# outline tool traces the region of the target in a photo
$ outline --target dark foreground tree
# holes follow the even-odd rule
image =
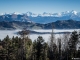
[[[77,57],[76,56],[76,46],[78,42],[78,36],[79,36],[77,32],[78,31],[76,31],[72,32],[72,33],[69,40],[69,55],[70,59]]]
[[[37,38],[38,39],[34,41],[33,44],[33,60],[47,60],[47,43],[45,43],[43,38],[40,36]]]

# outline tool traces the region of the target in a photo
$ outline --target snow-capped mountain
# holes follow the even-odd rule
[[[25,13],[14,12],[12,13],[1,13],[0,15],[10,14],[10,15],[14,14],[19,15],[27,14],[27,16],[30,16],[35,17],[40,16],[45,17],[46,16],[59,17],[72,15],[79,15],[80,13],[80,12],[78,12],[74,10],[71,11],[67,11],[59,13],[51,13],[43,12],[42,14],[38,14],[30,12],[29,11]]]
[[[39,16],[43,17],[47,16],[58,17],[66,16],[73,15],[78,15],[79,12],[78,12],[74,10],[71,11],[67,11],[59,13],[50,13],[44,12],[41,14],[37,14],[30,12],[25,13],[29,16],[35,17]]]
[[[14,12],[15,13],[9,13],[1,14],[0,17],[0,22],[3,21],[14,21],[27,22],[33,22],[28,18],[27,14],[22,14]]]
[[[29,16],[29,18],[35,22],[40,23],[46,23],[53,22],[59,20],[66,20],[71,19],[75,20],[80,21],[80,12],[78,12],[74,10],[70,11],[67,11],[59,13],[48,13],[44,12],[43,14],[39,14],[34,17],[33,16]]]
[[[71,19],[79,21],[80,19],[80,12],[78,12],[74,10],[70,11],[67,11],[59,13],[50,13],[44,12],[41,14],[31,13],[33,12],[20,13],[16,12],[12,13],[1,13],[0,16],[0,21],[15,21],[28,22],[32,22],[32,21],[36,23],[46,23],[53,22],[59,20],[66,20]]]

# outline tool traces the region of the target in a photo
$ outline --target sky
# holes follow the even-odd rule
[[[35,13],[41,13],[45,12],[50,13],[56,13],[68,11],[74,10],[78,12],[80,12],[80,0],[0,0],[0,13],[13,13],[14,12],[25,13],[29,11]]]

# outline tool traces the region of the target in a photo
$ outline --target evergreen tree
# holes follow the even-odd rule
[[[78,42],[78,36],[77,31],[76,31],[72,32],[72,33],[70,37],[69,44],[69,51],[70,55],[69,55],[71,59],[76,57],[76,45]]]
[[[32,60],[37,60],[36,57],[37,57],[36,52],[37,54],[36,44],[37,46],[37,41],[35,40],[33,41],[32,50]]]
[[[11,41],[8,35],[3,39],[3,43],[5,43],[3,45],[4,51],[7,56],[6,59],[9,60],[10,60],[11,47]]]
[[[62,59],[62,55],[61,46],[61,39],[58,39],[58,41],[59,47],[58,45],[59,51],[58,50],[59,55],[58,53],[58,59],[61,60]]]
[[[42,56],[43,48],[44,40],[40,35],[37,39],[36,50],[37,50],[36,55],[37,53],[37,60],[42,60]]]
[[[32,51],[33,49],[32,54],[33,60],[47,60],[47,52],[46,48],[47,50],[47,45],[44,41],[44,40],[40,35],[37,39],[37,42],[36,39],[33,43],[33,47]]]

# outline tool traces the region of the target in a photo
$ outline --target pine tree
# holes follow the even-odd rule
[[[32,60],[37,60],[36,57],[37,57],[36,52],[37,54],[36,44],[37,46],[37,41],[35,40],[33,41],[32,50]]]
[[[60,60],[62,59],[61,55],[62,57],[61,45],[61,39],[58,39],[58,42],[59,46],[58,47],[59,49],[58,54],[59,52],[58,59]]]
[[[71,37],[70,35],[69,45],[70,57],[71,59],[76,57],[76,45],[78,41],[78,36],[77,31],[73,31],[75,32],[72,32]]]
[[[40,35],[37,39],[36,50],[37,50],[36,55],[37,53],[37,60],[42,60],[42,56],[43,48],[44,40]]]
[[[11,51],[10,53],[11,48],[10,50],[11,41],[8,35],[3,39],[4,46],[3,44],[4,51],[5,49],[5,54],[7,54],[7,58],[5,59],[9,60],[10,59],[10,55]]]

